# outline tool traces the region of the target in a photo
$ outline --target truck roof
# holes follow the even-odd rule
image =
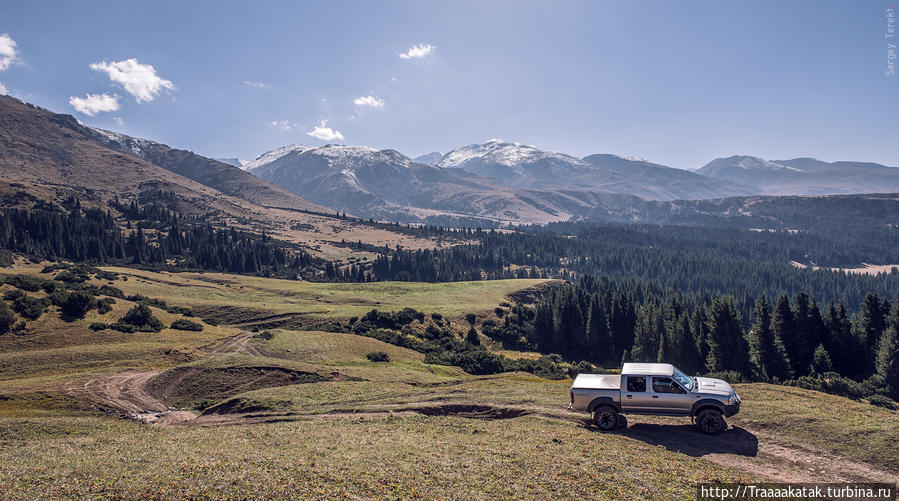
[[[671,364],[657,363],[624,363],[621,372],[622,375],[648,375],[671,376],[674,374],[675,367]]]

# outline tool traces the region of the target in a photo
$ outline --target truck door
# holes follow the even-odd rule
[[[662,376],[652,376],[651,392],[649,392],[649,396],[651,412],[666,414],[690,414],[692,408],[693,400],[688,392],[670,377]]]
[[[647,391],[648,376],[639,376],[629,375],[624,377],[626,378],[624,386],[621,390],[622,399],[621,400],[621,405],[624,412],[647,412],[650,408],[650,395]]]

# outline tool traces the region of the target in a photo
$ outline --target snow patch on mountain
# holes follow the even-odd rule
[[[240,167],[246,170],[251,171],[257,168],[272,162],[290,153],[295,152],[302,153],[316,148],[311,146],[299,144],[290,144],[264,153],[252,161],[246,162]]]

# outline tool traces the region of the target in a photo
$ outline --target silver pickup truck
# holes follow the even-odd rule
[[[690,416],[701,432],[712,434],[724,431],[727,427],[725,419],[739,412],[741,400],[730,384],[720,379],[687,376],[670,364],[648,363],[624,363],[620,375],[579,374],[572,384],[570,409],[592,413],[595,425],[604,432],[627,426],[626,418],[621,414],[631,414],[677,416]]]

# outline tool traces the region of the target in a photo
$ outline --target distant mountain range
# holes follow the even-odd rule
[[[436,152],[411,159],[393,150],[378,150],[366,147],[329,145],[319,148],[296,144],[270,151],[244,166],[252,173],[316,203],[361,216],[409,222],[433,222],[478,218],[499,222],[548,222],[608,213],[618,220],[645,201],[715,199],[766,194],[833,194],[899,191],[899,169],[873,164],[842,162],[830,164],[811,159],[770,162],[752,157],[717,159],[696,172],[653,163],[642,159],[608,154],[595,154],[582,158],[501,140],[459,147],[445,154]],[[814,176],[824,176],[825,183]]]
[[[719,179],[752,185],[758,189],[758,193],[778,195],[812,195],[893,192],[899,191],[899,169],[869,162],[852,162],[848,161],[826,162],[812,158],[800,158],[768,161],[761,158],[749,156],[733,156],[714,160],[698,170],[698,173]]]
[[[611,154],[595,154],[582,158],[501,140],[459,147],[445,154],[435,152],[413,160],[396,151],[357,146],[329,145],[322,147],[294,144],[275,149],[247,162],[232,158],[217,160],[148,140],[84,126],[70,115],[62,115],[0,95],[0,206],[10,207],[42,200],[63,200],[75,193],[82,201],[102,204],[115,196],[145,201],[164,199],[170,208],[225,223],[276,229],[286,235],[304,231],[325,235],[328,231],[291,222],[298,214],[344,212],[360,217],[394,221],[468,226],[549,222],[586,218],[623,222],[693,220],[722,212],[742,211],[766,198],[757,195],[808,195],[899,192],[899,169],[871,163],[851,162],[828,163],[808,158],[771,161],[744,156],[717,159],[695,172]],[[709,200],[698,205],[687,200]]]

